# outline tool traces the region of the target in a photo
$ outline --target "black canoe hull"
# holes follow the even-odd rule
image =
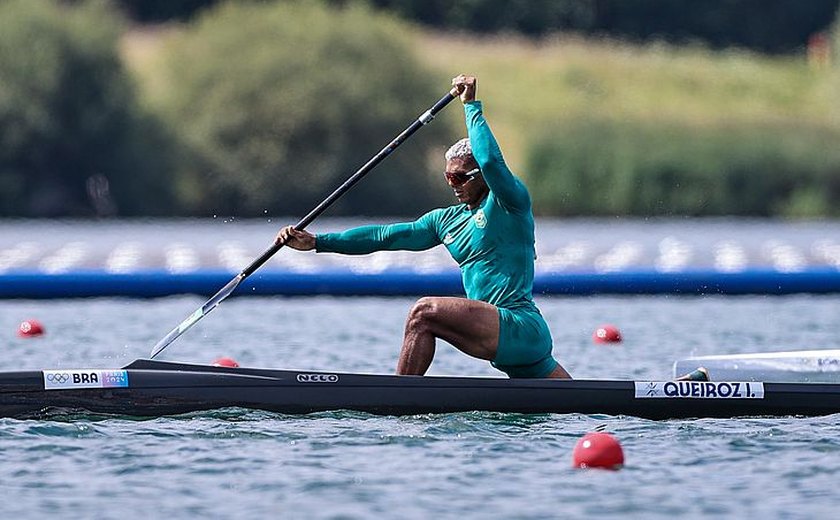
[[[385,415],[404,415],[480,411],[523,413],[568,413],[626,415],[653,419],[754,416],[814,416],[840,413],[840,384],[751,383],[753,391],[761,384],[762,398],[738,398],[747,383],[683,383],[680,395],[644,396],[644,384],[631,381],[519,379],[460,377],[424,377],[215,367],[143,360],[139,360],[117,371],[127,378],[127,387],[45,389],[47,372],[36,371],[0,373],[0,417],[43,417],[58,409],[127,416],[153,417],[232,407],[255,409],[290,414],[299,414],[337,410],[350,410]],[[676,393],[675,383],[659,383],[667,385]],[[716,385],[707,389],[701,385]]]

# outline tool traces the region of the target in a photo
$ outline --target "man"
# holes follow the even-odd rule
[[[382,250],[425,250],[443,243],[460,267],[467,298],[447,297],[423,297],[412,307],[406,322],[404,340],[397,367],[397,374],[424,375],[432,362],[437,338],[443,339],[468,355],[490,361],[493,366],[513,377],[571,378],[552,356],[552,341],[549,328],[532,299],[535,254],[533,217],[530,198],[525,186],[506,166],[497,143],[483,115],[481,102],[476,100],[476,77],[461,75],[451,80],[464,105],[469,138],[458,141],[446,153],[445,178],[460,204],[431,211],[413,222],[378,226],[365,226],[341,232],[315,235],[287,226],[278,233],[277,241],[295,249],[348,254],[365,254]]]

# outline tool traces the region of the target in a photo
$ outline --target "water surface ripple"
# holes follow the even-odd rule
[[[146,420],[75,416],[46,421],[0,420],[0,447],[3,456],[2,517],[159,518],[371,518],[375,517],[448,518],[660,517],[721,515],[728,517],[811,518],[832,515],[840,498],[840,417],[705,419],[656,422],[632,417],[479,413],[385,417],[349,412],[293,416],[235,409]],[[580,378],[668,378],[673,360],[690,355],[838,347],[840,299],[826,296],[699,298],[657,297],[615,298],[538,298],[555,336],[555,354]],[[242,365],[387,373],[393,371],[410,298],[233,298],[167,349],[167,359],[206,363],[223,354],[236,358]],[[0,328],[6,337],[0,369],[116,367],[148,354],[152,344],[204,301],[199,297],[181,297],[155,300],[0,301]],[[599,428],[614,433],[622,442],[628,464],[619,472],[572,470],[571,452],[580,435]],[[492,368],[440,343],[432,374],[498,375]],[[591,332],[604,321],[620,326],[626,341],[618,347],[594,346]],[[47,336],[33,341],[13,337],[19,321],[35,317],[45,324]]]

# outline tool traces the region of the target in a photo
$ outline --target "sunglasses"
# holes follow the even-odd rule
[[[475,168],[465,173],[444,171],[444,175],[447,181],[453,186],[459,186],[464,184],[472,180],[477,175],[481,172],[480,168]]]

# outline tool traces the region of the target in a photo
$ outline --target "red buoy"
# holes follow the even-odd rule
[[[17,334],[20,337],[26,338],[31,337],[35,337],[43,335],[45,331],[42,325],[39,321],[32,319],[26,320],[20,323]]]
[[[621,333],[615,326],[607,324],[599,327],[593,334],[593,341],[596,343],[617,343],[622,341]]]
[[[213,361],[212,365],[214,366],[225,367],[236,368],[240,366],[235,360],[229,357],[220,357]]]
[[[592,432],[585,435],[579,439],[573,451],[573,467],[578,468],[588,468],[619,469],[624,463],[624,457],[622,447],[616,438],[609,433],[599,432]]]

